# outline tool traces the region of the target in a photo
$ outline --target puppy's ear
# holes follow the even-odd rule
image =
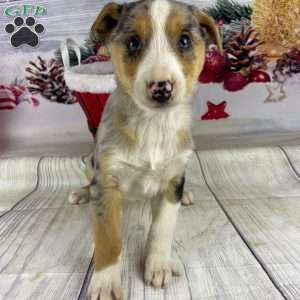
[[[208,43],[213,43],[217,46],[221,53],[223,52],[223,49],[221,36],[218,28],[213,18],[212,18],[205,13],[200,11],[198,11],[197,14],[200,26],[204,29],[205,33],[207,36]]]
[[[111,2],[111,3],[106,4],[102,10],[93,24],[91,30],[91,38],[94,39],[100,40],[101,42],[106,43],[115,27],[117,26],[121,16],[123,8],[123,5],[120,5],[116,3]]]

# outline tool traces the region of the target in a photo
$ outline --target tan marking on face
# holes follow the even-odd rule
[[[95,266],[95,270],[99,271],[117,262],[122,250],[121,231],[122,201],[123,195],[119,188],[119,184],[113,176],[109,175],[110,155],[108,154],[104,154],[99,158],[100,162],[100,169],[101,181],[100,185],[101,193],[101,199],[99,199],[103,213],[99,214],[98,208],[94,208],[93,213],[93,223],[94,233],[95,251],[94,258]]]
[[[192,92],[192,88],[196,82],[199,75],[203,67],[205,58],[205,45],[204,41],[200,38],[195,36],[194,32],[189,32],[186,27],[188,22],[189,14],[185,11],[173,10],[170,14],[166,26],[166,33],[170,40],[177,56],[182,66],[182,70],[185,76],[186,80],[187,90]],[[179,38],[183,32],[189,35],[193,43],[193,49],[187,51],[181,52],[176,46],[177,42]]]
[[[201,72],[202,71],[205,59],[205,45],[204,41],[200,42],[195,42],[195,54],[193,59],[189,58],[181,58],[181,62],[183,66],[183,71],[186,77],[188,90],[191,91],[194,85],[197,81],[198,77]]]
[[[131,95],[133,91],[133,84],[137,69],[143,57],[143,54],[146,49],[141,49],[141,52],[136,56],[130,57],[127,53],[126,45],[126,41],[131,35],[125,32],[125,36],[120,39],[112,44],[112,61],[114,65],[117,78],[119,82],[122,86],[125,92]],[[137,34],[142,41],[143,45],[146,45],[150,39],[152,30],[151,25],[151,21],[149,16],[145,14],[141,14],[135,18],[130,26],[130,30],[132,33],[132,35]]]
[[[173,40],[173,39],[177,39],[180,34],[183,30],[185,26],[187,16],[182,12],[176,11],[173,10],[168,17],[166,25],[166,32],[169,37]]]

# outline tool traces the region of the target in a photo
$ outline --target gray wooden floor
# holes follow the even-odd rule
[[[146,234],[150,224],[149,205],[143,201],[127,204],[124,217],[124,237],[123,282],[126,299],[135,300],[225,300],[300,299],[300,147],[271,147],[248,149],[204,151],[195,153],[189,164],[187,175],[187,186],[195,195],[195,205],[181,209],[174,244],[174,255],[181,263],[185,273],[167,290],[157,290],[144,286],[142,279],[142,264]],[[92,268],[93,250],[87,205],[73,206],[66,201],[71,190],[84,184],[85,180],[82,171],[84,166],[81,158],[33,157],[29,158],[0,158],[0,299],[48,299],[84,299]]]

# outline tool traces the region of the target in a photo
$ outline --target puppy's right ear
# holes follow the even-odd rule
[[[123,8],[123,5],[120,5],[116,3],[111,2],[111,3],[106,4],[102,10],[93,24],[91,30],[91,38],[94,39],[101,41],[101,42],[106,43],[108,40],[114,28],[117,26],[121,16]]]
[[[214,20],[209,16],[201,11],[198,11],[198,18],[200,26],[204,29],[207,37],[208,43],[214,43],[218,48],[221,53],[223,52],[222,40],[221,37],[220,32]]]

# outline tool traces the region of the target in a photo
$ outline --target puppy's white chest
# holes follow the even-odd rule
[[[152,132],[152,133],[139,149],[136,158],[141,164],[148,167],[152,171],[163,169],[167,165],[169,160],[173,158],[176,154],[177,142],[176,138],[174,138],[171,133],[168,137],[164,134],[158,132],[156,133]]]
[[[177,123],[175,120],[169,121],[166,116],[166,119],[162,118],[154,119],[149,122],[143,123],[138,127],[138,144],[132,158],[138,163],[148,168],[152,171],[159,170],[165,168],[168,164],[174,157],[178,155],[178,151],[177,147],[178,143],[177,133],[178,129]]]
[[[177,150],[177,144],[176,135],[169,134],[167,138],[164,133],[158,132],[146,138],[143,142],[137,149],[126,156],[123,161],[123,172],[121,181],[124,183],[124,189],[132,195],[142,194],[151,196],[156,194],[163,189],[170,179],[176,175],[183,164],[185,153],[179,153]]]

